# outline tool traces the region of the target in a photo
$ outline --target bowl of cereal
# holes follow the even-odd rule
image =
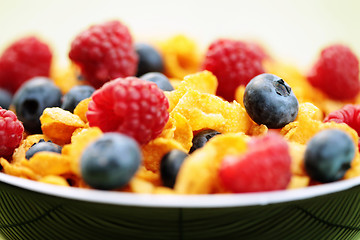
[[[355,239],[359,237],[360,221],[358,209],[360,184],[359,125],[360,99],[359,60],[351,48],[343,44],[334,44],[324,47],[309,71],[305,72],[276,58],[258,42],[233,38],[216,38],[201,54],[195,39],[185,35],[177,35],[154,42],[141,42],[135,39],[125,23],[116,19],[93,24],[81,31],[70,41],[65,67],[56,62],[49,44],[37,36],[26,36],[15,41],[1,52],[0,63],[0,157],[1,236],[6,239],[289,239]]]

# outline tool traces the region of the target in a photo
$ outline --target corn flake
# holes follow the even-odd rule
[[[55,107],[53,108],[46,108],[43,112],[42,116],[40,117],[41,127],[43,132],[49,139],[58,144],[61,145],[68,143],[70,143],[73,132],[78,128],[85,127],[85,123],[80,119],[80,117],[68,111],[64,110],[60,108]]]
[[[218,97],[211,94],[201,93],[194,90],[188,90],[186,94],[181,98],[176,106],[171,113],[171,115],[178,113],[184,116],[188,120],[193,131],[205,129],[212,129],[222,133],[233,132],[247,132],[252,125],[252,121],[247,114],[244,108],[243,108],[235,101],[231,103],[225,101]]]
[[[176,193],[185,194],[206,194],[220,192],[224,192],[219,183],[218,174],[218,170],[223,158],[227,155],[233,155],[243,153],[247,148],[247,142],[248,138],[245,134],[237,133],[230,133],[226,134],[217,135],[208,141],[203,148],[198,149],[186,158],[181,167],[178,174],[174,189]]]
[[[181,79],[185,76],[192,73],[197,72],[200,66],[200,58],[198,53],[197,46],[194,41],[183,35],[177,35],[164,42],[160,43],[160,51],[164,60],[165,74],[172,78],[176,78]]]
[[[158,172],[160,168],[160,164],[161,160],[164,155],[172,150],[177,149],[182,151],[187,152],[181,144],[177,141],[173,139],[161,138],[156,138],[147,144],[143,146],[142,147],[143,162],[146,169],[150,170],[154,172]]]

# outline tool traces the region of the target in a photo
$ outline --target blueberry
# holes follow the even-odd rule
[[[46,151],[49,152],[61,153],[62,149],[62,147],[56,144],[51,142],[52,141],[47,141],[47,142],[42,139],[39,142],[34,144],[27,150],[26,155],[25,154],[26,159],[30,159],[35,153],[40,152]]]
[[[175,184],[177,175],[180,168],[184,160],[188,155],[188,154],[182,151],[178,150],[173,150],[165,154],[161,160],[160,167],[160,175],[163,182],[163,185],[170,188],[173,188]]]
[[[349,169],[355,154],[355,147],[351,137],[346,133],[340,130],[332,129],[324,130],[318,133],[309,140],[305,153],[305,170],[312,179],[323,183],[336,181],[342,178],[347,170]]]
[[[108,190],[119,188],[125,186],[135,174],[141,163],[141,151],[136,141],[132,138],[122,134],[116,133],[106,133],[87,147],[82,154],[80,162],[82,176],[85,182],[94,188]]]
[[[192,141],[193,144],[189,152],[190,153],[191,153],[196,150],[203,147],[211,138],[221,133],[211,129],[207,129],[200,132],[195,135]]]
[[[4,109],[9,109],[10,104],[11,106],[12,98],[12,94],[6,90],[0,88],[0,107]]]
[[[61,92],[59,88],[49,79],[44,77],[36,77],[26,82],[25,82],[15,94],[12,104],[14,105],[15,109],[17,115],[19,120],[22,121],[25,128],[30,134],[42,133],[41,128],[40,120],[39,119],[42,114],[44,109],[48,107],[60,107],[61,103]]]
[[[154,82],[158,87],[159,88],[164,91],[170,91],[174,90],[174,89],[169,80],[164,74],[155,72],[149,72],[151,73],[147,73],[141,76],[140,79],[142,79],[148,81]]]
[[[162,57],[161,56],[156,49],[149,45],[144,43],[136,43],[135,45],[135,49],[138,55],[139,59],[138,64],[138,68],[136,76],[140,76],[146,73],[151,72],[163,72],[164,69]]]
[[[62,98],[62,103],[61,108],[68,111],[73,112],[73,111],[80,101],[81,101],[91,96],[92,94],[95,90],[92,86],[84,85],[79,85],[70,89]]]
[[[272,74],[263,73],[253,78],[246,86],[243,99],[244,105],[247,112],[254,122],[258,124],[263,124],[270,128],[276,129],[277,128],[281,128],[296,119],[298,111],[298,101],[290,87],[284,80]]]

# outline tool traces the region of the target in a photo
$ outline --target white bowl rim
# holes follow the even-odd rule
[[[104,204],[110,204],[122,206],[152,207],[161,208],[213,208],[236,207],[263,205],[287,202],[306,199],[337,192],[347,190],[360,184],[360,177],[329,183],[297,189],[254,193],[228,194],[214,194],[186,195],[144,194],[102,190],[86,189],[71,187],[53,185],[8,175],[4,173],[0,173],[0,182],[4,183],[35,192],[57,197],[90,202]]]

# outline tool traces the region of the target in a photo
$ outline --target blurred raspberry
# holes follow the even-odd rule
[[[120,77],[132,76],[136,74],[138,58],[133,45],[132,37],[127,27],[118,21],[105,22],[105,23],[92,26],[88,29],[78,35],[72,43],[69,58],[79,66],[84,77],[92,85],[96,88],[100,87],[107,81]]]
[[[162,90],[159,89],[155,83],[139,79],[135,77],[128,77],[126,78],[118,78],[107,83],[101,88],[95,91],[89,104],[87,116],[90,126],[96,126],[105,132],[119,132],[135,138],[140,144],[145,144],[159,135],[167,122],[169,117],[168,111],[169,103]]]
[[[285,189],[290,181],[291,175],[291,157],[290,157],[287,143],[281,136],[275,133],[269,133],[267,136],[261,137],[251,139],[248,145],[248,151],[244,154],[240,156],[228,156],[224,158],[219,171],[219,176],[221,181],[225,188],[233,192],[253,192],[277,190]]]
[[[52,57],[52,54],[47,44],[44,43],[35,37],[27,37],[19,40],[15,42],[6,49],[3,53],[0,58],[0,87],[8,90],[13,93],[26,81],[34,77],[39,76],[43,76],[48,77],[50,73],[50,69]]]
[[[13,153],[16,147],[18,147],[22,139],[24,128],[22,124],[17,118],[15,114],[12,111],[3,109],[0,106],[0,157],[4,157],[6,158],[10,157]]]
[[[329,114],[329,115],[325,117],[324,122],[330,122],[332,121],[338,123],[344,123],[351,127],[352,128],[357,132],[358,136],[360,136],[360,105],[356,105],[348,104],[342,108]],[[360,148],[360,140],[358,144],[359,146],[359,150]]]
[[[216,94],[230,101],[234,100],[235,91],[238,86],[245,85],[254,77],[264,72],[262,61],[266,56],[265,52],[257,45],[240,41],[225,39],[219,39],[212,43],[208,49],[203,66],[203,69],[211,71],[218,79],[219,84]]]
[[[319,59],[313,67],[308,75],[309,82],[315,87],[320,89],[330,97],[337,100],[353,99],[358,93],[360,89],[359,74],[359,62],[355,54],[348,47],[337,44],[338,45],[333,45],[326,48],[322,51]]]

